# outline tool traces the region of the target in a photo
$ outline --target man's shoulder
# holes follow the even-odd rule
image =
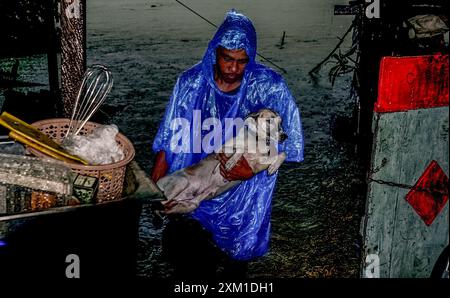
[[[283,77],[277,72],[272,69],[271,68],[261,64],[257,63],[254,67],[253,70],[251,80],[252,81],[256,83],[262,82],[269,81],[273,83],[283,83],[284,81]]]
[[[260,64],[256,64],[253,70],[252,75],[249,81],[249,85],[261,90],[262,87],[272,90],[281,90],[287,88],[287,84],[286,84],[284,79],[279,73],[268,67]]]
[[[186,70],[180,74],[179,79],[180,83],[184,83],[191,84],[196,81],[197,81],[202,78],[202,70],[201,65],[202,64],[198,63],[197,64]]]

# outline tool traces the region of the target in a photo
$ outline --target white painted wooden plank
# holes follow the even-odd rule
[[[409,190],[372,182],[369,185],[364,229],[365,255],[375,253],[379,255],[380,261],[380,277],[428,277],[436,259],[442,250],[448,243],[448,203],[429,228],[425,224],[404,198]],[[372,170],[378,170],[369,178],[403,184],[414,185],[417,180],[432,160],[436,160],[448,176],[448,107],[443,107],[396,113],[375,114],[379,117],[375,126],[374,144],[372,156]],[[361,275],[364,276],[364,265]]]

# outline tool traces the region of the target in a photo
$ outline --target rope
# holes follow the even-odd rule
[[[412,190],[411,189],[418,191],[425,192],[430,194],[433,196],[438,195],[442,196],[444,195],[448,195],[448,188],[439,188],[433,187],[431,186],[426,188],[413,186],[405,184],[398,183],[381,180],[368,178],[368,182],[373,182],[384,185],[388,185],[389,186]]]
[[[174,0],[184,7],[202,19],[211,25],[216,28],[218,28],[218,26],[210,21],[206,18],[201,15],[191,8],[180,1],[178,0]],[[257,56],[271,64],[280,70],[284,73],[287,74],[287,72],[285,69],[273,62],[269,59],[265,57],[258,53],[256,53]]]

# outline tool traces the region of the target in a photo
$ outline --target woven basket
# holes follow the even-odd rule
[[[127,164],[133,160],[135,153],[132,143],[122,133],[117,133],[116,140],[119,146],[123,151],[124,155],[124,159],[116,163],[101,165],[86,165],[67,163],[64,164],[69,167],[75,172],[84,175],[95,177],[99,179],[99,188],[96,199],[97,202],[102,202],[116,200],[121,198]],[[60,143],[68,130],[70,119],[62,119],[49,119],[35,122],[31,124],[58,143]],[[88,121],[80,132],[80,135],[91,133],[96,127],[100,126],[100,124]],[[35,148],[28,147],[28,151],[34,155],[40,157],[49,157]]]

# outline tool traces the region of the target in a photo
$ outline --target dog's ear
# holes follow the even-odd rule
[[[278,112],[277,112],[273,110],[271,110],[273,113],[275,117],[280,119],[280,123],[282,121],[281,117]]]
[[[281,121],[278,126],[278,131],[281,135],[285,135],[285,138],[287,138],[287,135],[283,129]]]

